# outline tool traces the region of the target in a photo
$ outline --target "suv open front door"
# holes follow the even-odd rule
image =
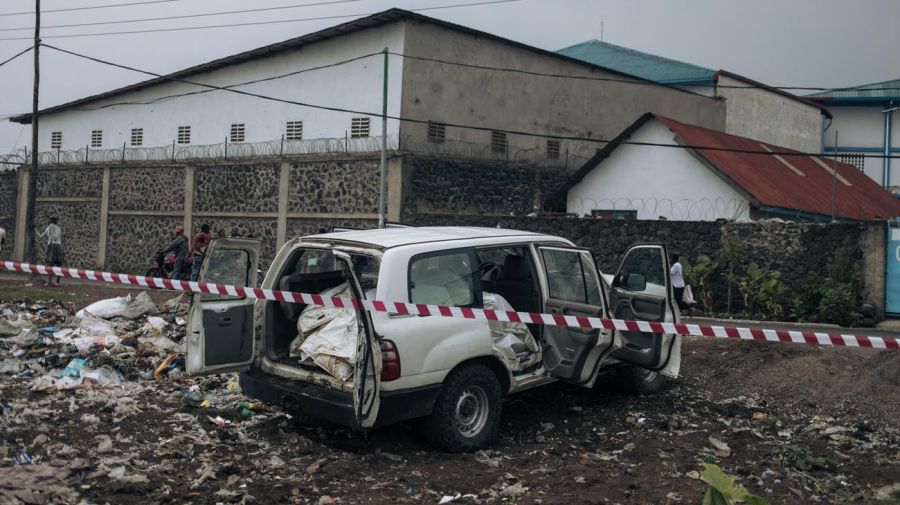
[[[544,309],[551,314],[571,316],[605,317],[605,306],[597,268],[589,250],[564,247],[538,247],[548,288],[548,297]],[[591,329],[548,325],[543,328],[543,361],[548,373],[562,380],[590,386],[599,360],[610,345],[612,337],[610,330]]]
[[[187,327],[187,346],[186,369],[189,374],[194,375],[248,370],[254,359],[255,332],[254,299],[227,295],[195,293],[192,298]],[[252,287],[256,287],[259,252],[259,242],[255,240],[232,238],[219,238],[211,241],[206,250],[199,276],[201,282]]]
[[[609,298],[611,316],[616,319],[678,323],[679,314],[671,286],[667,251],[663,245],[637,245],[628,250],[612,282]],[[676,335],[622,331],[616,331],[612,356],[618,360],[667,375],[677,375],[680,364],[680,337]]]

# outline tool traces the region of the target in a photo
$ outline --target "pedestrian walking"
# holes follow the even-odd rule
[[[170,244],[162,253],[165,254],[171,251],[175,253],[175,262],[172,273],[172,280],[180,280],[185,277],[183,272],[184,264],[188,252],[189,246],[188,240],[184,233],[184,229],[180,224],[174,228],[175,237]]]
[[[685,305],[683,300],[685,288],[685,281],[683,275],[683,268],[679,261],[680,257],[676,253],[672,257],[672,264],[670,268],[670,274],[674,293],[679,309],[683,309]]]
[[[64,255],[62,245],[62,230],[58,224],[58,219],[54,216],[50,218],[50,223],[43,232],[38,233],[38,237],[47,239],[47,246],[45,256],[45,266],[61,267],[64,262]],[[59,286],[60,276],[56,276],[48,272],[48,278],[45,285],[50,286]],[[54,277],[56,278],[54,283]]]
[[[199,277],[199,272],[205,250],[211,238],[209,233],[210,227],[208,224],[202,224],[200,232],[196,233],[192,239],[189,254],[193,258],[190,279],[192,281],[197,281]]]

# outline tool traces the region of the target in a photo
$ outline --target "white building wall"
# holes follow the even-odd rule
[[[648,220],[663,218],[671,220],[700,221],[722,219],[749,221],[749,201],[686,150],[673,148],[621,145],[605,160],[568,191],[566,212],[589,216],[592,210],[637,210],[637,219]],[[675,136],[667,127],[655,119],[651,119],[631,137],[629,141],[672,144]]]
[[[838,131],[838,153],[883,154],[885,137],[885,115],[883,106],[867,107],[855,107],[835,106],[830,108],[835,118],[825,135],[826,152],[833,153],[834,143],[834,132]],[[885,160],[871,157],[864,160],[864,170],[867,175],[880,184],[890,187],[900,187],[900,160],[890,160],[890,180],[883,181]],[[900,155],[900,112],[896,111],[890,114],[891,126],[891,139],[892,155]]]
[[[50,150],[51,132],[62,131],[62,150],[81,149],[90,143],[92,130],[103,130],[102,148],[121,148],[124,143],[130,145],[131,128],[143,128],[143,147],[169,146],[176,139],[178,126],[191,126],[191,145],[223,143],[229,134],[231,123],[245,123],[247,143],[281,139],[287,121],[303,121],[303,139],[344,137],[350,129],[351,119],[362,114],[329,111],[249,97],[223,91],[213,91],[148,103],[161,97],[200,91],[206,88],[180,83],[166,83],[136,92],[124,94],[82,106],[85,110],[71,110],[40,117],[41,151]],[[244,91],[296,101],[372,113],[370,135],[380,136],[383,87],[383,55],[378,55],[338,66],[236,88]],[[393,52],[403,53],[404,48],[404,22],[356,32],[269,57],[254,60],[185,79],[219,86],[225,86],[329,64],[389,48]],[[389,63],[388,115],[399,116],[403,58],[391,57]],[[399,121],[388,120],[388,134],[399,133]],[[142,102],[146,105],[116,105],[124,102]]]

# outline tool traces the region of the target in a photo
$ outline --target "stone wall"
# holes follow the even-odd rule
[[[736,241],[744,252],[744,258],[738,268],[741,272],[751,261],[766,269],[781,272],[781,278],[790,288],[811,272],[826,273],[829,260],[839,248],[848,243],[854,250],[861,265],[870,257],[880,252],[870,247],[865,237],[872,227],[878,228],[881,224],[811,223],[797,223],[772,220],[752,223],[716,222],[652,221],[609,220],[561,217],[505,217],[450,214],[423,214],[405,213],[404,223],[419,225],[455,225],[511,228],[562,236],[580,246],[591,249],[600,269],[607,273],[615,272],[622,257],[630,246],[641,243],[664,243],[670,254],[679,254],[688,264],[696,262],[701,255],[714,258],[724,241]],[[721,265],[711,277],[716,309],[724,312],[726,303],[725,265]],[[883,297],[878,296],[877,277],[864,277],[864,299],[877,307],[883,306]],[[740,311],[740,297],[735,291],[735,310]]]
[[[18,172],[15,170],[5,170],[0,170],[0,228],[6,229],[6,241],[0,252],[0,259],[7,260],[12,258],[14,240],[15,240],[16,211],[18,184]]]
[[[175,225],[184,225],[191,233],[208,223],[214,235],[256,238],[261,241],[261,268],[265,269],[284,240],[334,227],[371,228],[377,224],[379,158],[369,155],[321,155],[290,160],[268,159],[255,162],[222,160],[180,164],[98,165],[43,167],[39,173],[35,225],[42,230],[51,216],[57,216],[64,231],[64,246],[68,265],[131,273],[144,273],[152,260],[154,251],[170,243]],[[0,172],[0,223],[10,234],[8,251],[2,253],[11,255],[17,201],[16,172]],[[37,260],[43,260],[45,243],[37,240]],[[108,193],[103,194],[106,177]]]
[[[468,215],[526,215],[547,206],[552,196],[563,180],[557,170],[544,169],[533,165],[509,163],[497,161],[464,160],[439,157],[410,157],[403,160],[405,177],[403,211],[409,213],[451,212]]]

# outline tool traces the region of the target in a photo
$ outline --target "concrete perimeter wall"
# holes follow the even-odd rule
[[[250,237],[261,240],[263,269],[287,239],[334,226],[368,228],[377,226],[379,158],[368,156],[338,158],[323,156],[288,161],[280,160],[226,163],[220,162],[141,166],[91,166],[43,167],[39,170],[35,211],[35,228],[41,231],[55,215],[63,231],[67,265],[90,268],[103,268],[115,272],[144,273],[154,251],[170,242],[174,226],[182,224],[190,235],[207,222],[215,235]],[[5,186],[0,191],[0,224],[14,235],[16,214],[24,215],[25,198]],[[388,180],[398,181],[389,188],[389,219],[399,219],[399,198],[393,195],[400,189],[399,162],[391,161]],[[4,252],[4,256],[24,259],[28,237],[9,238],[16,251]],[[10,179],[25,189],[28,176],[27,167]],[[42,262],[46,245],[38,238],[36,260]]]
[[[68,265],[143,274],[154,251],[171,240],[172,227],[182,223],[190,233],[209,222],[215,235],[253,237],[261,240],[263,269],[286,240],[333,227],[374,228],[377,224],[379,159],[371,156],[322,156],[302,158],[141,166],[136,165],[44,167],[39,171],[35,221],[37,229],[44,229],[50,216],[57,216],[64,231]],[[612,272],[629,246],[643,242],[661,242],[694,264],[701,255],[714,257],[725,240],[737,241],[746,253],[744,264],[754,262],[767,269],[781,271],[782,279],[790,288],[811,272],[825,273],[829,261],[841,247],[850,246],[863,268],[864,299],[882,311],[884,298],[884,223],[845,224],[769,221],[738,223],[727,221],[628,221],[544,216],[539,211],[553,208],[551,200],[562,179],[552,171],[528,165],[409,155],[391,157],[387,174],[387,220],[419,225],[457,225],[514,228],[563,236],[593,251],[602,270]],[[8,245],[2,257],[23,259],[27,243],[18,230],[23,228],[28,169],[0,173],[0,225],[8,230]],[[724,270],[720,267],[715,295],[717,307],[724,311]],[[37,243],[37,260],[42,262],[45,244]]]

